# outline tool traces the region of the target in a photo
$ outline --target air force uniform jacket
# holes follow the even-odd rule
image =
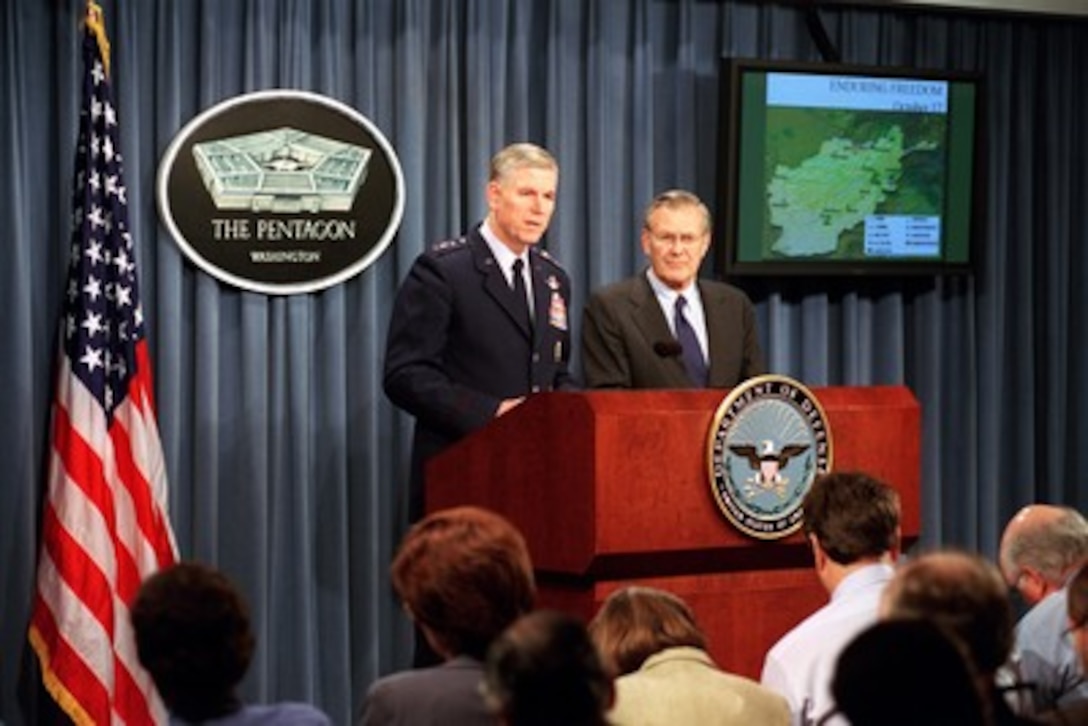
[[[418,257],[398,291],[390,323],[384,369],[384,390],[393,403],[417,418],[412,458],[413,500],[410,515],[413,520],[422,514],[422,468],[425,460],[491,420],[502,400],[536,393],[576,387],[568,370],[571,350],[569,319],[571,293],[568,275],[547,253],[530,246],[529,257],[534,302],[532,327],[518,312],[513,291],[477,227],[464,238],[439,242]]]

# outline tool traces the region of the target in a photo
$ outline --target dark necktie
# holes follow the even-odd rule
[[[675,326],[676,336],[682,350],[682,358],[690,379],[698,387],[706,387],[708,382],[708,368],[703,356],[695,331],[683,313],[687,302],[682,295],[677,297],[675,305]]]
[[[532,330],[532,318],[528,302],[527,290],[523,273],[524,262],[519,258],[514,261],[512,268],[513,276],[513,293],[515,300],[515,309],[518,310],[523,320],[527,323],[530,330]]]

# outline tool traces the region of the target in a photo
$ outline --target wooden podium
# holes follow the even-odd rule
[[[711,654],[724,669],[758,679],[765,651],[785,632],[828,600],[812,569],[810,551],[800,531],[777,541],[756,540],[736,529],[717,508],[708,474],[707,442],[714,414],[726,393],[720,390],[558,392],[539,395],[427,462],[426,511],[474,503],[503,513],[525,533],[537,572],[540,606],[572,611],[589,620],[608,593],[625,584],[645,584],[667,589],[683,597],[693,608],[710,641]],[[863,470],[888,482],[901,493],[904,547],[916,539],[919,531],[920,407],[908,389],[897,386],[829,387],[812,389],[831,429],[834,470]]]

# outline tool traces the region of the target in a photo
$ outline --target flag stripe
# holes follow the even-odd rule
[[[103,636],[108,637],[113,628],[112,599],[112,587],[108,577],[83,547],[78,539],[70,534],[71,530],[61,525],[53,507],[48,507],[43,514],[45,550],[53,570],[52,574],[72,590],[80,593],[80,597],[73,602],[55,596],[54,587],[46,591],[46,598],[58,609],[65,607],[79,607],[96,620],[103,632]],[[90,636],[93,631],[84,626],[79,632],[73,633],[73,637]]]
[[[69,380],[62,363],[61,375],[65,382],[62,393],[53,409],[53,450],[59,457],[54,460],[59,466],[57,474],[66,475],[67,481],[77,486],[79,490],[100,512],[108,531],[112,533],[116,528],[116,520],[111,497],[106,489],[103,459],[93,442],[104,440],[105,422],[101,420],[100,413],[87,404],[91,398],[83,389],[81,382]],[[66,480],[59,480],[51,473],[49,497],[54,506],[62,505],[66,499],[76,493],[64,485]]]
[[[85,642],[73,646],[61,632],[55,612],[57,604],[48,602],[40,587],[33,608],[30,641],[41,662],[46,687],[57,702],[77,724],[90,724],[96,721],[90,714],[108,714],[110,698],[106,685],[109,674],[96,673],[81,654],[89,647]],[[44,557],[39,566],[39,582],[54,582],[56,593],[66,588],[55,573],[50,574],[51,563]],[[86,629],[82,631],[84,637],[98,630],[98,625],[91,617],[81,621]],[[78,614],[68,612],[66,632],[72,632],[71,622],[79,622]],[[66,600],[79,603],[73,594]]]
[[[69,418],[65,407],[58,404],[55,411],[54,437],[56,450],[66,452],[64,457],[54,456],[58,474],[64,480],[52,489],[61,493],[51,500],[44,531],[46,544],[63,579],[80,596],[72,600],[85,605],[106,632],[100,634],[101,644],[86,638],[74,652],[97,654],[97,659],[90,665],[96,670],[117,666],[115,674],[102,676],[103,682],[116,682],[118,703],[129,704],[132,690],[139,690],[128,671],[139,667],[134,661],[124,668],[112,662],[114,655],[110,642],[118,633],[115,612],[119,607],[127,619],[127,608],[122,605],[132,601],[141,579],[130,545],[152,554],[142,558],[152,571],[160,566],[160,559],[172,562],[172,549],[167,545],[160,556],[135,529],[130,492],[139,490],[139,486],[121,487],[111,483],[118,475],[108,476],[95,449],[87,444],[87,439],[102,439],[108,454],[116,455],[128,451],[126,437],[118,434],[116,425],[106,436],[98,432],[106,427],[101,414],[80,380],[69,376],[66,359],[61,366],[63,384],[57,386],[71,409],[84,412],[80,421]],[[134,713],[139,720],[130,723],[147,723],[147,704],[138,697]],[[58,508],[70,522],[66,527],[60,524],[57,517]],[[91,628],[80,626],[73,629],[76,635],[91,633]],[[113,572],[115,581],[112,586],[103,572]],[[79,539],[70,536],[69,530],[80,531]],[[120,593],[120,603],[114,600],[113,589]],[[128,465],[135,470],[132,457],[127,456]],[[153,507],[146,495],[144,501],[147,508]],[[154,520],[162,523],[161,511]],[[169,543],[169,538],[157,537],[160,541]],[[127,538],[118,535],[128,530]],[[106,562],[93,561],[96,556]],[[123,687],[131,692],[126,696]]]
[[[139,663],[133,631],[131,627],[118,627],[116,631],[115,652],[119,672],[123,671],[127,683],[126,687],[134,697],[130,699],[122,698],[117,700],[123,702],[132,700],[137,702],[137,708],[127,708],[136,714],[136,721],[129,720],[128,723],[160,723],[166,720],[166,713],[161,702],[157,697],[148,702],[139,697],[139,692],[154,693],[154,686],[150,677]],[[119,624],[128,624],[129,612],[128,607],[118,600],[115,612],[118,612]],[[148,718],[149,708],[152,716]]]
[[[147,563],[151,570],[158,568],[157,558],[146,556],[150,548],[140,529],[140,506],[147,504],[136,499],[142,498],[140,492],[141,480],[133,471],[127,437],[115,418],[115,425],[110,428],[110,437],[114,445],[116,465],[109,478],[117,517],[116,527],[119,551],[117,578],[117,589],[123,601],[130,602],[135,595],[140,583],[141,563]]]
[[[65,544],[83,543],[81,549],[84,555],[91,559],[98,570],[103,573],[114,572],[114,566],[112,528],[106,518],[102,508],[77,480],[69,478],[62,459],[55,451],[50,461],[51,471],[50,495],[47,501],[47,508],[43,513],[46,517],[55,518],[64,533],[55,533],[48,528],[50,521],[46,519],[43,531],[46,548],[60,549],[59,545],[51,542],[52,536],[77,532],[79,538]],[[63,408],[54,411],[56,421],[64,421]],[[55,477],[61,477],[64,481],[55,481]],[[58,492],[64,492],[65,496],[58,496]]]
[[[56,443],[51,463],[50,489],[44,516],[43,534],[45,548],[49,553],[60,577],[78,593],[83,604],[89,607],[107,631],[113,630],[111,573],[117,570],[114,515],[111,498],[108,494],[100,459],[74,427],[65,407],[58,402],[54,409],[53,437]]]
[[[162,521],[163,513],[158,508],[145,471],[138,457],[139,452],[162,449],[153,417],[148,417],[131,394],[140,391],[139,374],[133,379],[130,389],[130,395],[118,408],[115,415],[115,424],[111,430],[117,461],[119,479],[130,496],[135,524],[139,529],[140,537],[136,539],[143,547],[140,552],[133,553],[142,568],[162,566],[165,557],[169,559],[175,548]]]
[[[122,653],[118,650],[116,664],[116,692],[114,702],[117,709],[118,715],[125,724],[145,724],[154,723],[150,705],[143,692],[149,684],[142,685],[135,680],[131,669],[137,664],[127,664],[121,659]]]
[[[116,572],[119,589],[125,602],[130,601],[139,585],[141,569],[136,561],[145,563],[145,571],[157,569],[162,561],[171,561],[171,548],[163,559],[154,553],[149,557],[143,554],[148,544],[143,536],[138,536],[133,497],[139,497],[144,508],[150,512],[152,508],[146,481],[131,471],[136,469],[124,431],[116,424],[107,431],[101,411],[80,380],[67,375],[67,361],[64,361],[62,395],[67,395],[66,403],[71,410],[83,412],[82,416],[67,418],[63,408],[59,409],[54,433],[58,451],[67,451],[65,458],[71,480],[80,486],[101,511],[114,540],[109,551],[117,554],[110,571]],[[161,518],[146,514],[146,530],[162,525]],[[103,460],[117,463],[114,471],[106,471]],[[86,443],[95,440],[101,441],[97,449]],[[102,460],[98,458],[98,451],[106,452]],[[131,484],[124,481],[126,474],[133,480]],[[118,410],[128,408],[124,402]]]

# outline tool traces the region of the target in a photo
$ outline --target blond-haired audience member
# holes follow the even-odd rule
[[[607,598],[590,624],[590,632],[608,667],[617,677],[615,682],[616,700],[608,720],[617,726],[671,726],[675,724],[698,724],[702,726],[788,726],[789,712],[785,699],[752,680],[726,672],[717,667],[707,652],[707,641],[689,606],[679,596],[656,588],[632,586],[615,591]]]

